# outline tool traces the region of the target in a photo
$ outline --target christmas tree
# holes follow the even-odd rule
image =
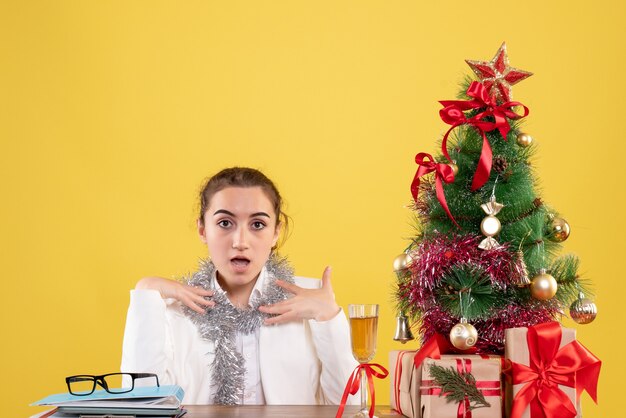
[[[459,100],[441,101],[440,116],[450,127],[442,139],[441,152],[436,158],[421,152],[415,158],[418,168],[411,187],[414,200],[412,207],[415,213],[416,235],[406,250],[393,263],[398,278],[395,293],[399,313],[408,317],[418,329],[422,342],[437,334],[449,335],[453,346],[462,350],[474,347],[479,352],[502,353],[504,345],[504,330],[513,327],[525,327],[560,319],[568,307],[573,319],[580,323],[590,322],[596,315],[595,305],[584,296],[590,294],[587,285],[578,273],[579,261],[575,255],[559,255],[562,243],[569,236],[570,227],[559,213],[548,205],[537,189],[531,161],[536,146],[531,136],[521,130],[521,122],[530,112],[526,106],[512,100],[511,87],[533,74],[509,66],[506,47],[504,43],[491,61],[466,61],[476,77],[468,77],[463,83]]]

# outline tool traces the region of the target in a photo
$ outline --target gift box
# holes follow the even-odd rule
[[[421,398],[421,409],[422,418],[448,417],[479,418],[501,418],[503,413],[502,402],[501,357],[484,358],[480,356],[443,355],[441,359],[425,359],[422,368],[422,377],[420,390]],[[463,382],[474,390],[465,391],[460,388],[458,392],[459,401],[452,399],[449,386],[442,387],[434,371],[433,366],[439,366],[440,374],[445,370],[445,377],[454,382],[454,386],[459,387],[459,382]],[[474,391],[481,394],[485,404],[478,403],[471,394]],[[467,374],[471,374],[474,379],[466,378]]]
[[[389,370],[391,378],[391,390],[390,401],[391,407],[400,413],[410,418],[419,418],[419,392],[421,381],[421,368],[414,367],[414,359],[417,351],[398,350],[390,352],[390,366]]]
[[[548,416],[557,416],[565,418],[582,417],[580,405],[580,395],[584,389],[596,400],[597,384],[601,363],[599,359],[589,352],[586,348],[576,341],[575,329],[563,328],[556,322],[550,322],[527,328],[513,328],[505,330],[505,357],[507,361],[507,381],[505,398],[507,416],[513,418],[534,418]]]
[[[427,354],[433,357],[453,360],[459,357],[459,354],[440,354],[441,350],[431,350],[423,351],[428,345],[426,344],[422,350],[416,351],[410,351],[406,350],[390,352],[390,365],[389,369],[391,378],[391,388],[390,401],[391,407],[400,413],[410,418],[422,418],[421,403],[421,395],[422,377],[424,360],[423,355]],[[503,360],[503,356],[491,355],[463,355],[461,356],[475,362],[488,360],[492,363],[495,363],[499,371]],[[417,356],[419,365],[416,366],[415,361]],[[496,380],[501,381],[499,373]]]

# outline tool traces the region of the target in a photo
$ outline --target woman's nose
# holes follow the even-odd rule
[[[249,248],[247,232],[245,228],[240,228],[234,233],[232,248],[235,249],[240,250],[244,250]]]

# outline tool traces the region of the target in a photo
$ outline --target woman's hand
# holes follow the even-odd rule
[[[210,290],[206,290],[202,288],[190,286],[176,281],[158,277],[148,277],[140,279],[135,288],[136,289],[148,289],[157,290],[163,299],[172,298],[179,301],[193,310],[199,313],[205,313],[206,309],[215,305],[214,301],[206,300],[205,297],[213,296],[214,292]]]
[[[318,289],[308,289],[302,288],[294,284],[288,283],[281,280],[276,280],[276,284],[296,296],[272,305],[264,306],[260,306],[259,310],[265,313],[277,315],[264,321],[265,325],[277,324],[306,319],[314,319],[318,321],[324,321],[329,320],[336,316],[340,310],[335,300],[330,278],[331,276],[331,267],[326,267],[322,277],[322,286]]]

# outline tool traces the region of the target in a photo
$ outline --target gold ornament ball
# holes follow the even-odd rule
[[[494,215],[489,215],[483,219],[480,226],[481,231],[484,235],[489,237],[497,235],[501,229],[501,223]]]
[[[450,341],[454,347],[460,350],[466,350],[472,348],[476,344],[478,337],[477,331],[474,326],[462,320],[461,322],[457,324],[451,329],[450,334]]]
[[[558,286],[556,281],[552,275],[542,272],[531,280],[530,290],[533,297],[539,300],[548,300],[554,297],[557,291]]]
[[[522,147],[526,147],[530,146],[533,140],[533,139],[529,134],[525,133],[519,133],[517,136],[516,141],[518,145]]]
[[[455,177],[457,175],[459,170],[457,165],[455,164],[457,163],[449,163],[448,166],[451,167],[452,170]]]
[[[394,272],[399,272],[404,270],[408,268],[408,265],[412,262],[412,258],[410,255],[406,253],[402,253],[395,258],[393,262],[393,266]]]
[[[551,232],[549,236],[550,240],[557,242],[562,242],[566,240],[569,236],[571,230],[569,225],[565,219],[561,218],[552,218],[550,225]]]
[[[570,316],[576,323],[581,324],[587,324],[591,322],[596,318],[597,312],[597,307],[595,303],[589,299],[584,297],[578,299],[574,301],[570,307]]]

